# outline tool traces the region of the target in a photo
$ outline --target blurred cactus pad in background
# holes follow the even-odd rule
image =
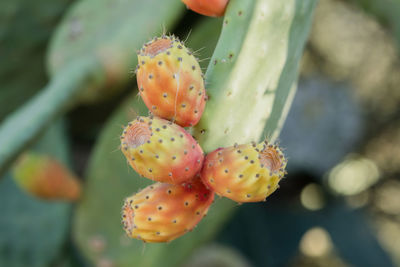
[[[400,23],[400,2],[396,0],[233,0],[227,1],[133,0],[1,0],[0,8],[0,266],[61,266],[137,267],[252,266],[400,266]],[[186,234],[168,243],[145,243],[127,235],[121,222],[121,210],[125,200],[124,214],[133,213],[129,200],[146,204],[141,195],[173,186],[163,185],[152,188],[153,181],[142,177],[132,169],[120,148],[120,136],[125,126],[139,116],[146,117],[154,105],[163,105],[167,95],[151,92],[143,102],[140,88],[149,75],[142,76],[138,87],[135,74],[141,47],[156,36],[174,36],[183,42],[193,62],[184,70],[195,71],[201,94],[197,106],[179,102],[181,108],[193,111],[201,110],[196,120],[183,123],[189,139],[206,155],[220,156],[216,149],[265,141],[279,145],[279,154],[288,158],[285,178],[279,182],[280,188],[263,202],[242,204],[219,196],[209,197],[204,205],[194,206],[190,212],[208,213],[201,221],[179,211],[180,197],[171,200],[165,193],[155,202],[173,208],[174,214],[184,214],[188,228],[179,226],[165,229],[172,236]],[[225,183],[218,181],[218,195],[230,195]],[[169,94],[178,96],[174,86],[165,87]],[[195,195],[182,187],[179,196]],[[212,172],[203,169],[208,181],[213,181]],[[252,184],[253,192],[260,190]]]

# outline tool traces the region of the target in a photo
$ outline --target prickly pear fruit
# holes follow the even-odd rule
[[[214,198],[213,192],[208,190],[202,183],[199,178],[190,182],[179,185],[173,185],[162,183],[156,183],[147,187],[141,191],[125,200],[122,211],[122,220],[124,228],[128,236],[142,240],[146,242],[167,242],[177,238],[189,231],[193,229],[206,214]]]
[[[207,16],[219,17],[224,15],[225,11],[227,5],[229,0],[182,0],[182,2],[184,2],[188,8],[200,14]]]
[[[17,184],[25,191],[41,199],[75,201],[81,196],[81,184],[77,178],[65,167],[59,162],[48,156],[29,152],[22,155],[13,168],[13,176]]]
[[[224,196],[238,202],[256,202],[264,200],[278,188],[278,183],[284,175],[287,161],[280,149],[277,145],[270,144],[266,141],[257,145],[257,143],[241,145],[225,148],[220,148],[208,154],[205,159],[201,175],[202,180],[205,185],[219,195]]]
[[[201,169],[204,157],[203,152],[201,148],[194,138],[181,127],[169,121],[155,117],[139,117],[130,123],[123,131],[121,138],[121,149],[131,166],[141,175],[152,180],[174,184],[179,184],[193,178]]]
[[[176,38],[172,36],[164,36],[154,39],[144,45],[139,52],[138,57],[138,66],[136,72],[139,92],[144,102],[153,114],[165,119],[171,120],[182,127],[193,126],[199,121],[203,112],[205,106],[206,96],[202,72],[196,59],[190,51]]]

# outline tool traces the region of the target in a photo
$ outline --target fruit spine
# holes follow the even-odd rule
[[[167,242],[177,238],[187,232],[192,230],[206,214],[214,198],[214,194],[210,191],[201,183],[200,179],[197,179],[192,182],[186,183],[179,185],[173,185],[162,183],[156,183],[147,187],[133,196],[126,199],[122,210],[122,222],[126,232],[129,237],[136,238],[148,242]]]
[[[190,51],[185,47],[183,43],[173,36],[166,36],[164,35],[145,44],[138,53],[138,64],[136,72],[139,92],[146,105],[151,111],[155,115],[172,121],[183,127],[194,126],[200,119],[205,106],[206,96],[202,71],[196,59]]]
[[[278,188],[278,184],[285,174],[286,160],[279,147],[275,145],[270,144],[266,141],[257,145],[256,144],[236,145],[232,147],[224,148],[220,148],[208,154],[205,159],[201,177],[204,184],[219,195],[226,197],[238,202],[256,202],[264,200]]]
[[[155,117],[139,117],[130,123],[123,131],[121,138],[121,147],[123,153],[132,167],[141,175],[152,180],[174,184],[179,184],[193,178],[201,169],[204,157],[202,149],[192,136],[181,127],[169,121]]]

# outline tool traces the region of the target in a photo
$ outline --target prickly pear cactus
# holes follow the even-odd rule
[[[206,74],[207,91],[210,97],[199,125],[194,128],[194,133],[207,153],[221,146],[229,146],[235,143],[248,143],[253,140],[257,141],[262,137],[265,124],[268,123],[264,133],[271,137],[276,137],[279,132],[279,127],[289,108],[291,97],[297,76],[298,63],[308,32],[315,3],[315,0],[294,1],[256,0],[249,1],[231,0],[226,12],[222,33]],[[93,263],[106,263],[121,266],[131,266],[133,261],[137,266],[178,266],[198,246],[215,235],[233,211],[236,204],[229,200],[217,200],[210,209],[207,217],[190,233],[166,245],[148,244],[144,247],[140,241],[126,237],[120,222],[121,199],[150,184],[144,179],[140,179],[138,175],[130,169],[123,155],[111,152],[118,149],[119,143],[116,138],[122,130],[116,125],[122,125],[134,118],[132,107],[141,115],[147,114],[147,109],[133,96],[127,100],[110,120],[100,138],[91,161],[87,179],[87,189],[84,197],[78,208],[74,223],[74,239],[85,256]],[[202,40],[208,41],[204,29],[195,29],[191,38],[199,40],[194,49],[202,47]],[[195,37],[198,31],[204,34],[201,38]],[[102,245],[98,247],[99,239]]]
[[[71,209],[71,204],[64,202],[52,202],[39,200],[22,191],[17,185],[9,172],[0,181],[0,208],[1,212],[0,221],[0,266],[18,267],[21,266],[31,266],[38,267],[49,266],[60,254],[68,237],[68,233]],[[67,157],[68,155],[66,146],[64,133],[65,129],[58,121],[49,129],[34,148],[38,152],[45,153],[56,157],[66,163],[68,163]]]
[[[180,184],[183,182],[191,180],[201,169],[204,157],[202,149],[190,134],[183,128],[169,121],[152,116],[150,117],[139,117],[132,121],[125,127],[121,136],[121,149],[127,160],[134,170],[141,175],[149,179],[161,182],[173,184]]]
[[[217,193],[217,194],[238,202],[256,202],[263,201],[278,188],[278,183],[285,176],[286,159],[278,146],[271,144],[269,144],[267,140],[257,145],[255,144],[235,145],[231,147],[217,149],[207,155],[204,164],[201,174],[201,178],[206,186]]]
[[[142,240],[149,243],[164,242],[169,242],[179,237],[192,230],[206,214],[214,199],[214,193],[206,188],[199,178],[190,182],[186,182],[182,184],[174,185],[163,183],[156,183],[149,186],[125,200],[122,212],[122,217],[124,228],[128,236]]]
[[[177,37],[164,35],[160,38],[157,37],[143,46],[138,56],[138,64],[136,72],[139,92],[145,103],[154,115],[170,120],[183,127],[194,126],[200,119],[204,109],[206,98],[203,75],[198,62],[192,51],[187,48]]]

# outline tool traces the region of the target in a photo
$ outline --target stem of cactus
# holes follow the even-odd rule
[[[72,100],[76,99],[79,92],[89,80],[96,78],[91,74],[90,70],[96,69],[95,61],[84,57],[81,61],[76,61],[66,68],[53,78],[51,82],[36,96],[20,109],[8,116],[0,127],[0,177],[4,173],[11,162],[30,144],[35,141],[42,131],[61,114],[65,112],[73,104]]]
[[[312,21],[313,13],[317,0],[289,0],[285,1],[267,0],[255,0],[249,1],[231,0],[226,11],[222,32],[206,73],[206,86],[209,97],[203,116],[199,123],[194,127],[193,132],[205,152],[209,152],[219,147],[232,146],[235,142],[242,144],[257,141],[267,135],[271,142],[278,137],[280,129],[288,112],[295,90],[299,63]],[[227,199],[222,198],[217,201],[210,210],[208,217],[208,222],[201,225],[202,238],[214,235],[234,211],[235,203]]]
[[[200,122],[194,129],[194,133],[206,153],[222,146],[230,146],[236,143],[246,143],[260,140],[264,134],[274,140],[279,134],[279,129],[283,122],[291,103],[297,78],[297,70],[299,62],[312,20],[312,15],[316,0],[292,0],[288,1],[260,0],[249,1],[231,0],[228,6],[224,20],[222,33],[206,73],[207,92],[209,96],[205,111]]]

